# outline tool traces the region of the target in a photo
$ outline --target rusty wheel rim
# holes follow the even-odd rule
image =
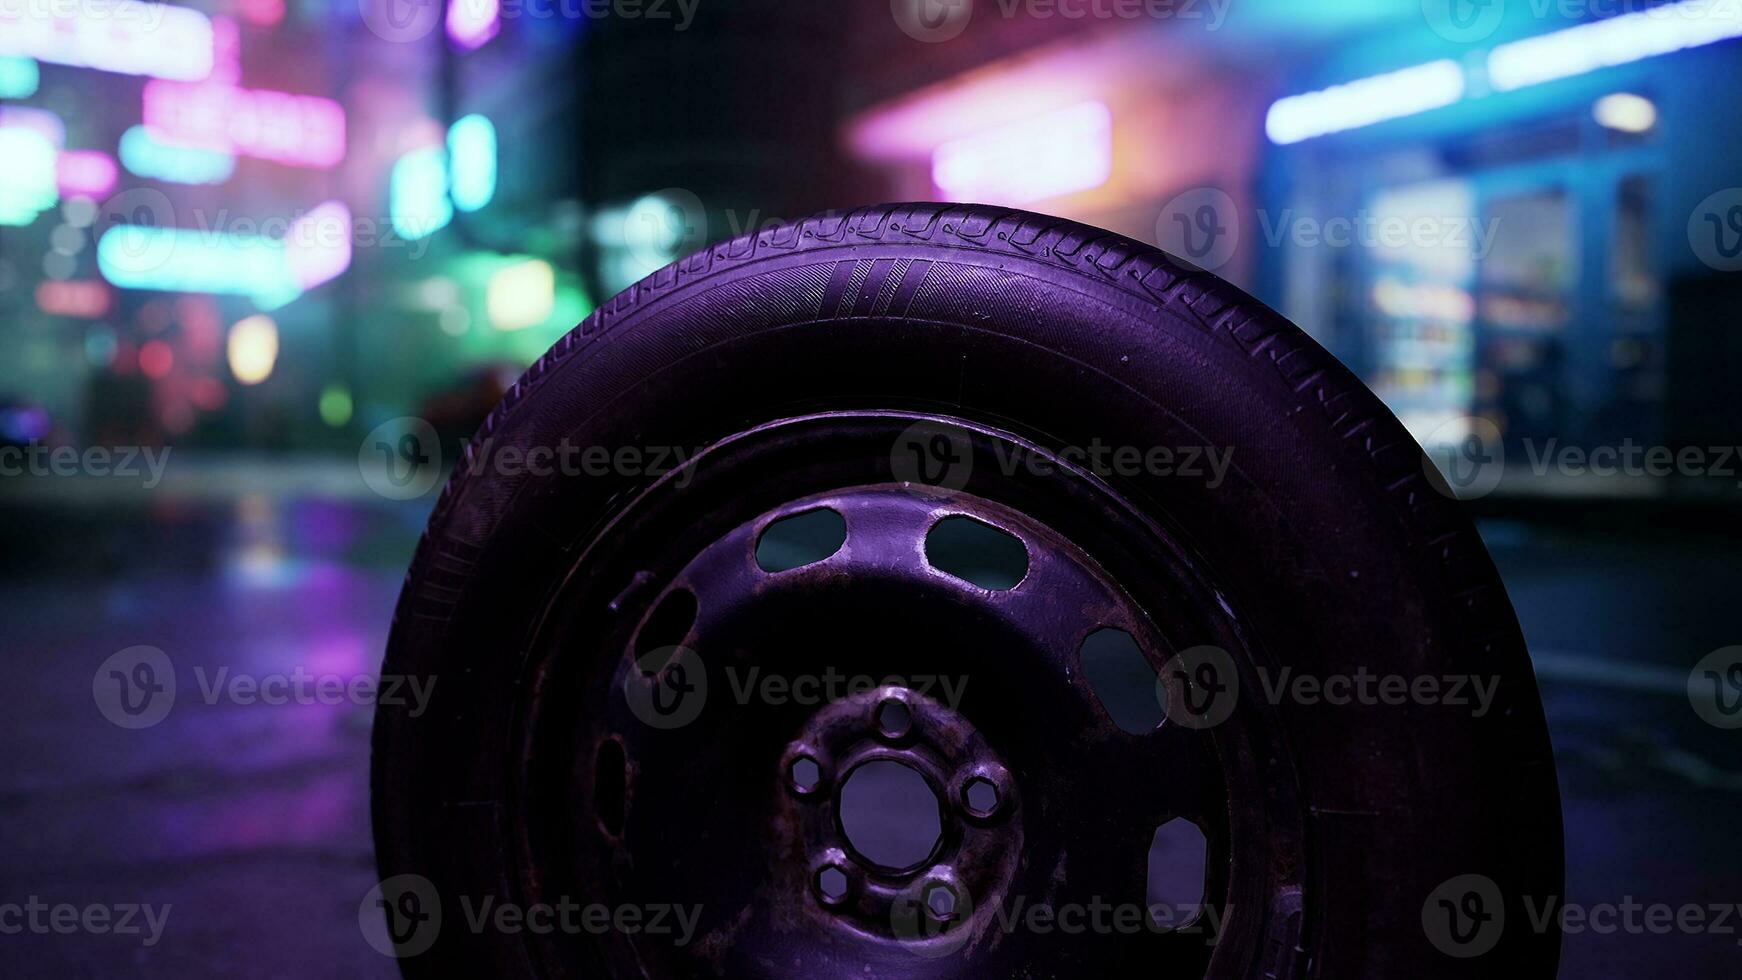
[[[673,904],[700,909],[691,938],[610,929],[529,937],[548,975],[950,977],[1030,972],[1034,975],[1258,976],[1302,940],[1306,844],[1294,776],[1276,720],[1258,699],[1241,698],[1209,726],[1176,712],[1154,730],[1134,735],[1113,724],[1080,670],[1083,638],[1107,627],[1131,633],[1176,700],[1192,691],[1179,655],[1204,646],[1227,652],[1225,669],[1247,676],[1258,653],[1213,574],[1169,531],[1096,478],[1013,433],[949,417],[879,412],[805,416],[760,426],[715,446],[647,489],[590,539],[529,640],[512,803],[504,882],[525,901],[646,909]],[[1032,909],[1146,904],[1144,846],[1158,824],[1176,816],[1198,825],[1210,846],[1204,901],[1215,927],[1034,930]],[[858,767],[895,761],[920,774],[939,801],[939,841],[922,861],[895,868],[861,854],[842,825],[840,791]],[[926,554],[927,533],[950,516],[975,520],[1020,540],[1029,562],[1019,583],[987,589],[933,566]],[[759,566],[756,546],[769,526],[822,509],[842,515],[845,539],[827,556],[776,572]],[[918,434],[944,438],[976,462],[1029,452],[1051,461],[1044,474],[989,465],[932,473],[942,485],[919,482],[901,457]],[[744,696],[746,676],[813,676],[824,666],[843,676],[896,679],[811,704]],[[914,681],[947,672],[967,679],[955,704]],[[908,709],[905,727],[884,725],[880,708],[894,702]]]

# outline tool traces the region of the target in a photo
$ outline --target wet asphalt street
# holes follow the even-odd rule
[[[310,481],[238,478],[145,497],[27,492],[0,497],[0,604],[6,672],[0,702],[0,904],[36,905],[45,927],[0,936],[0,976],[395,976],[394,964],[363,941],[358,909],[374,880],[368,818],[369,706],[354,703],[242,704],[203,690],[224,675],[369,677],[377,668],[393,603],[428,503],[395,504]],[[1558,756],[1568,827],[1569,902],[1584,906],[1742,902],[1742,847],[1737,847],[1737,810],[1742,801],[1742,732],[1714,729],[1692,712],[1684,689],[1690,666],[1716,648],[1740,643],[1738,538],[1649,528],[1562,530],[1496,520],[1483,526],[1537,656]],[[1562,977],[1723,977],[1742,975],[1742,936],[1604,933],[1567,935]],[[143,643],[166,651],[179,684],[174,709],[158,724],[135,732],[106,721],[93,695],[93,676],[111,654]],[[55,914],[82,916],[67,934],[57,934]],[[90,928],[83,916],[109,915],[110,928]],[[113,934],[131,906],[132,935]]]

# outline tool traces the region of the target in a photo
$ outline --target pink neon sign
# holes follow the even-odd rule
[[[96,198],[106,197],[114,190],[118,177],[118,169],[115,158],[101,151],[89,150],[60,151],[57,158],[57,183],[63,196],[84,195]]]
[[[339,164],[346,152],[346,120],[341,104],[327,98],[270,91],[244,89],[216,83],[195,84],[155,80],[144,86],[144,124],[153,136],[185,146],[244,155],[302,167],[325,168]]]
[[[211,23],[205,14],[188,8],[145,2],[102,5],[71,3],[0,3],[0,54],[21,55],[52,63],[167,79],[196,80],[209,76],[213,65],[213,41]]]
[[[352,260],[352,214],[341,201],[329,201],[310,210],[291,225],[284,240],[286,259],[292,279],[305,290],[335,278],[348,268]]]
[[[463,50],[475,50],[496,36],[500,27],[499,0],[451,0],[446,16],[446,30],[454,45]]]

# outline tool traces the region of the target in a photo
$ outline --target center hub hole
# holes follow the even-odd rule
[[[841,789],[840,820],[850,845],[862,856],[887,870],[905,870],[922,864],[934,853],[941,835],[940,801],[922,775],[911,767],[893,760],[873,760],[854,769]]]

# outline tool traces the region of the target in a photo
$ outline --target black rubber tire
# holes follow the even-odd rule
[[[1144,477],[1122,480],[1119,491],[1169,520],[1238,594],[1237,608],[1273,662],[1320,675],[1368,671],[1500,678],[1498,702],[1486,716],[1449,710],[1282,705],[1309,835],[1302,949],[1279,954],[1277,977],[1554,976],[1559,954],[1559,931],[1531,929],[1523,902],[1564,893],[1560,809],[1550,744],[1530,662],[1508,598],[1472,522],[1425,475],[1422,451],[1373,394],[1298,328],[1228,283],[1142,243],[1065,220],[991,207],[907,204],[821,215],[716,245],[663,269],[615,297],[560,341],[507,393],[438,500],[398,606],[383,672],[440,678],[425,715],[384,706],[374,728],[373,793],[375,833],[381,876],[421,873],[444,890],[494,887],[511,852],[500,817],[522,650],[546,600],[572,567],[575,551],[637,484],[629,477],[553,482],[464,472],[485,439],[494,447],[556,444],[697,446],[800,411],[877,408],[934,411],[1019,431],[1046,445],[1193,443],[1232,448],[1232,468],[1222,485]],[[1424,935],[1423,906],[1440,883],[1467,873],[1490,877],[1506,897],[1506,929],[1494,950],[1470,960],[1447,956]],[[508,936],[443,935],[437,956],[403,961],[407,974],[531,970]]]

